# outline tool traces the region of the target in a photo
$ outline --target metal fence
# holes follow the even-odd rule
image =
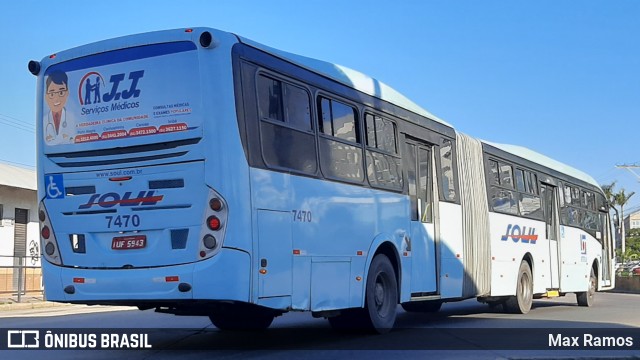
[[[40,258],[32,256],[20,257],[4,256],[0,256],[0,298],[9,298],[16,299],[17,302],[21,302],[25,296],[42,296],[43,292],[42,277],[42,273],[40,265]]]

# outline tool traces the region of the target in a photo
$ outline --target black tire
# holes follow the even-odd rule
[[[577,301],[578,305],[588,307],[592,306],[594,303],[594,299],[595,293],[597,289],[597,278],[594,270],[592,267],[590,274],[588,291],[584,292],[580,292],[576,293]]]
[[[503,304],[504,312],[519,314],[527,314],[531,308],[533,300],[533,281],[532,272],[528,263],[523,260],[520,265],[518,273],[517,287],[515,296],[509,296]]]
[[[442,301],[422,301],[418,302],[411,302],[402,304],[403,309],[408,312],[429,313],[434,313],[439,311],[442,305]]]
[[[394,269],[389,259],[384,254],[379,254],[374,257],[369,269],[367,278],[365,298],[365,322],[372,331],[380,334],[389,332],[393,328],[396,318],[396,312],[399,296],[397,282]]]
[[[222,330],[231,330],[254,331],[263,330],[269,328],[275,317],[275,312],[266,309],[251,305],[241,304],[234,304],[222,306],[216,309],[209,317],[213,325]]]

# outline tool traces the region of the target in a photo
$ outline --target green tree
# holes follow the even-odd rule
[[[631,248],[629,248],[623,253],[620,249],[616,249],[616,256],[622,264],[626,264],[627,262],[638,258],[638,254],[633,252]]]
[[[627,248],[632,254],[636,254],[640,257],[640,229],[635,228],[637,229],[632,229],[627,233],[627,237],[626,242]]]
[[[609,206],[609,207],[614,208],[615,204],[615,194],[614,190],[616,182],[617,181],[613,181],[613,182],[609,184],[605,184],[601,185],[601,187],[604,193]]]
[[[615,189],[616,181],[611,182],[613,183],[600,185],[610,206],[614,210],[618,205],[620,209],[618,213],[619,217],[615,225],[618,232],[619,230],[621,241],[621,251],[617,253],[619,257],[626,256],[627,253],[626,248],[626,237],[624,225],[624,207],[635,193],[633,192],[627,194],[624,188],[616,192]]]

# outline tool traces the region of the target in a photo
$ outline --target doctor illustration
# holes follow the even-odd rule
[[[55,71],[48,75],[45,85],[46,89],[44,96],[50,110],[44,115],[44,130],[45,142],[49,145],[68,144],[74,142],[75,130],[71,116],[68,116],[65,106],[69,95],[68,80],[66,73],[59,71]]]

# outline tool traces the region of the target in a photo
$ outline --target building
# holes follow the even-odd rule
[[[625,232],[627,233],[632,229],[636,229],[640,228],[640,210],[636,210],[638,211],[633,212],[624,218],[624,222]]]
[[[15,292],[18,287],[18,281],[21,277],[28,290],[40,290],[40,256],[41,252],[39,238],[37,188],[36,171],[1,163],[0,163],[0,294]],[[21,266],[30,268],[21,274],[17,270]]]

